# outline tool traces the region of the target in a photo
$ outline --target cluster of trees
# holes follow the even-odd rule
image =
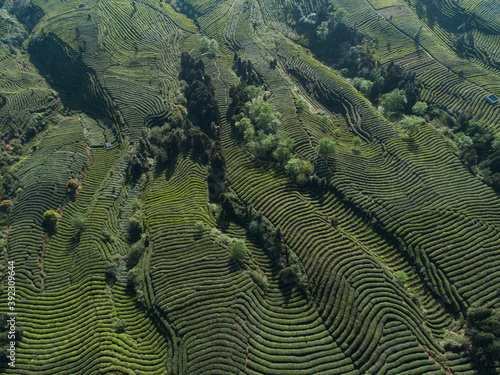
[[[230,191],[225,191],[222,195],[222,204],[225,211],[239,223],[247,229],[249,233],[257,237],[265,251],[275,266],[279,267],[282,271],[281,277],[283,284],[297,287],[306,294],[308,294],[308,280],[304,269],[298,257],[282,241],[282,235],[280,230],[275,228],[268,219],[263,216],[261,212],[257,210],[251,205],[247,205],[236,197],[234,193]],[[258,279],[258,274],[252,276]]]
[[[184,95],[179,95],[179,103],[175,104],[165,119],[165,123],[160,126],[154,126],[145,131],[139,141],[139,146],[137,152],[129,161],[128,175],[135,181],[147,170],[151,167],[149,158],[155,158],[159,168],[163,168],[171,155],[176,153],[182,148],[192,148],[205,154],[207,160],[215,158],[215,166],[224,162],[220,148],[214,140],[219,137],[220,129],[220,124],[219,120],[220,112],[217,100],[215,98],[215,91],[210,76],[205,73],[205,66],[201,60],[196,61],[187,53],[183,53],[181,57],[181,85]]]
[[[244,88],[234,89],[231,91],[234,96],[233,100],[239,102],[238,108],[239,114],[233,116],[234,124],[235,128],[242,134],[248,149],[257,157],[266,160],[276,160],[284,166],[292,156],[293,141],[279,130],[281,125],[280,117],[280,113],[274,110],[271,106],[265,99],[265,93],[260,87],[256,87],[251,85]],[[240,105],[244,102],[244,106]]]
[[[206,37],[202,37],[199,42],[200,49],[202,52],[206,52],[211,55],[215,55],[218,50],[219,46],[216,40],[214,39],[210,39]]]
[[[260,76],[253,67],[252,61],[248,60],[242,60],[240,56],[235,53],[234,57],[234,61],[233,68],[241,79],[246,85],[262,86],[264,83]],[[276,67],[277,62],[274,59],[270,64],[271,67]]]
[[[498,192],[500,192],[500,133],[495,134],[493,126],[486,126],[483,122],[472,118],[470,113],[462,111],[455,113],[454,117],[443,115],[441,120],[449,129],[447,135],[454,140],[459,150],[462,162],[474,173],[482,177],[484,182],[492,186]]]
[[[295,23],[298,31],[307,37],[309,42],[309,46],[317,56],[331,63],[338,59],[349,50],[351,46],[358,45],[363,39],[363,35],[358,31],[356,27],[350,27],[346,24],[349,18],[349,14],[344,8],[335,8],[332,0],[329,3],[320,5],[317,11],[308,15],[304,14],[300,8],[294,10]]]
[[[470,350],[472,359],[476,362],[480,370],[487,366],[493,365],[496,361],[500,361],[500,311],[487,308],[476,308],[478,309],[469,308],[467,315],[469,325],[466,331],[466,335],[470,338],[472,345]]]

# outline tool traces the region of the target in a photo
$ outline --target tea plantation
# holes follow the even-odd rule
[[[111,0],[0,0],[0,374],[110,374],[333,374],[424,374],[449,375],[500,374],[500,102],[500,3],[494,0]]]

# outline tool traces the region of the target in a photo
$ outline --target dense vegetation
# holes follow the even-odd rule
[[[16,368],[8,365],[7,315],[0,315],[0,374],[431,374],[448,375],[500,374],[500,105],[485,101],[490,94],[500,95],[500,10],[494,0],[431,1],[359,0],[277,0],[67,1],[0,1],[0,313],[8,307],[8,261],[16,261]]]

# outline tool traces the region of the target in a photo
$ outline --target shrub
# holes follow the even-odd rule
[[[53,210],[48,210],[44,213],[43,218],[45,222],[45,223],[52,227],[53,227],[56,225],[59,220],[61,215],[56,212]]]
[[[197,221],[195,224],[195,229],[199,232],[203,232],[205,227],[205,225],[203,221]]]
[[[328,157],[333,155],[337,150],[337,146],[336,142],[328,138],[322,138],[316,148],[316,150],[320,156],[324,157]]]
[[[131,268],[138,264],[138,263],[140,259],[144,253],[146,248],[145,241],[141,240],[132,245],[127,257],[127,261],[129,266],[129,268]]]
[[[340,137],[341,135],[341,131],[338,127],[333,133],[335,137]]]
[[[143,218],[142,211],[138,210],[128,221],[128,233],[129,239],[133,242],[137,241],[140,237],[143,232],[144,228],[143,223]]]
[[[119,319],[115,324],[115,331],[118,333],[122,333],[124,332],[127,325],[127,324],[123,319]]]
[[[250,272],[250,276],[254,282],[255,283],[263,290],[266,290],[268,286],[268,281],[266,276],[261,273],[260,273],[257,271],[254,270]]]
[[[357,137],[354,137],[352,142],[353,142],[354,149],[355,148],[359,148],[360,145],[361,147],[362,142],[361,138],[359,136],[355,136]]]
[[[71,219],[71,223],[72,227],[78,231],[81,231],[84,227],[87,219],[80,213],[76,213]]]
[[[134,211],[143,209],[142,208],[142,201],[140,199],[136,198],[135,197],[132,201],[131,206]]]
[[[343,77],[347,77],[349,73],[349,72],[348,68],[342,68],[340,71],[340,73]]]
[[[233,242],[232,242],[230,246],[230,250],[231,258],[235,260],[241,260],[247,257],[248,253],[248,250],[246,246],[242,241],[238,240]]]
[[[401,270],[402,271],[399,271],[395,272],[395,276],[398,280],[399,281],[404,284],[405,283],[407,282],[409,278],[405,272]]]
[[[425,102],[417,101],[413,107],[412,108],[413,115],[414,114],[418,116],[423,116],[427,110],[428,109],[428,105]]]

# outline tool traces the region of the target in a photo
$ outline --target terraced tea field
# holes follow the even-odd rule
[[[0,0],[0,374],[250,374],[449,375],[500,374],[500,196],[494,189],[500,163],[500,104],[486,101],[488,95],[500,96],[500,3],[492,0],[433,1],[409,0],[91,0],[83,3],[75,0]],[[389,110],[388,95],[405,94],[397,110]]]

